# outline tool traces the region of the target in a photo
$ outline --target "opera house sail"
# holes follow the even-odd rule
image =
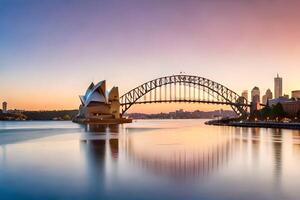
[[[79,96],[80,98],[81,104],[79,108],[79,112],[74,122],[85,122],[89,121],[98,122],[105,120],[117,120],[114,122],[121,123],[125,123],[119,121],[121,120],[120,109],[119,94],[118,87],[114,87],[108,91],[106,89],[106,81],[104,80],[96,84],[92,83],[90,85],[87,89],[84,95]]]

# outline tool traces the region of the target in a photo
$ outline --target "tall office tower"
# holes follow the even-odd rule
[[[2,111],[3,113],[7,113],[7,102],[3,102],[2,105]]]
[[[243,91],[241,96],[245,98],[247,101],[248,99],[248,90],[245,90]]]
[[[260,91],[258,87],[254,87],[251,92],[251,102],[250,113],[254,113],[256,111],[260,109]]]
[[[267,104],[268,100],[273,98],[273,95],[270,89],[266,90],[266,92],[262,99],[263,104]]]
[[[259,103],[260,103],[260,91],[258,87],[254,87],[251,92],[251,98],[252,102]]]
[[[277,77],[274,78],[274,88],[275,98],[278,98],[282,96],[282,79],[277,73]]]
[[[267,99],[273,99],[273,94],[271,90],[269,89],[267,89],[265,94],[267,94],[265,95],[269,98]]]

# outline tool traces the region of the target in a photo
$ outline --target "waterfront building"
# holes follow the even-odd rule
[[[289,101],[283,102],[282,105],[284,112],[291,116],[296,116],[297,114],[300,110],[300,101],[290,100]]]
[[[278,74],[277,73],[277,77],[274,78],[274,88],[275,98],[278,98],[282,96],[282,78],[278,76],[280,75]]]
[[[296,99],[300,99],[300,90],[295,90],[291,92],[291,97]]]
[[[268,105],[271,106],[278,104],[276,103],[281,103],[282,104],[289,101],[289,98],[288,98],[281,96],[281,97],[273,99],[268,100]]]
[[[244,90],[241,95],[243,97],[247,100],[248,100],[248,90]]]
[[[96,119],[119,119],[120,117],[120,109],[119,96],[118,87],[113,87],[108,93],[106,90],[106,81],[104,80],[105,81],[101,81],[97,84],[91,83],[87,90],[86,91],[85,95],[80,96],[81,103],[78,116],[79,118]]]
[[[260,92],[259,88],[255,86],[252,90],[251,93],[251,101],[256,103],[260,103]]]
[[[15,109],[11,110],[8,110],[7,112],[15,114],[23,114],[21,113],[25,112],[25,110]]]
[[[180,110],[176,110],[176,113],[184,113],[184,110],[182,109],[178,109]]]
[[[273,95],[270,89],[267,89],[265,95],[263,95],[262,99],[262,103],[266,105],[268,101],[268,100],[273,98]]]
[[[2,105],[2,111],[3,113],[7,113],[7,102],[3,102]]]

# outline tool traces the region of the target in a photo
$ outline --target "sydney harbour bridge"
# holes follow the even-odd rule
[[[181,75],[176,75],[161,77],[144,83],[129,91],[120,97],[121,115],[123,115],[132,105],[137,104],[167,103],[174,103],[178,102],[189,103],[201,103],[212,104],[229,105],[234,111],[238,116],[243,117],[247,116],[247,109],[250,105],[246,99],[238,94],[232,90],[221,84],[206,78],[197,76],[189,75],[183,75],[179,74]]]

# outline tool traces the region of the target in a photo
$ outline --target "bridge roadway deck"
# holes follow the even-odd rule
[[[211,101],[195,100],[186,100],[183,99],[179,100],[161,100],[145,101],[138,101],[133,104],[142,104],[159,103],[203,103],[212,104],[229,105],[235,105],[246,106],[250,107],[252,105],[248,104],[241,104],[229,102],[215,101]],[[132,103],[128,102],[130,103],[121,103],[121,106],[132,104]]]

